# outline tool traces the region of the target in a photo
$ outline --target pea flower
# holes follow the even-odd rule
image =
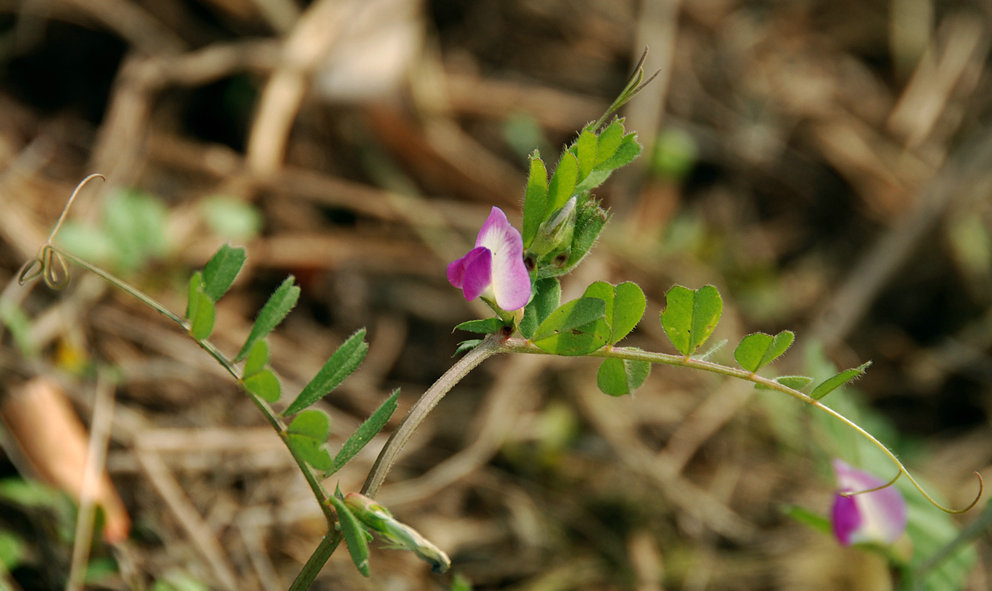
[[[892,544],[903,534],[907,523],[907,505],[901,494],[895,487],[891,486],[876,491],[850,496],[841,494],[861,491],[883,486],[885,482],[870,474],[853,468],[839,459],[834,459],[833,466],[838,482],[838,493],[835,497],[832,512],[832,518],[834,534],[840,544],[846,546],[862,542],[885,544]]]
[[[494,299],[497,306],[506,311],[518,310],[526,305],[531,296],[531,283],[523,258],[523,247],[521,235],[508,221],[503,211],[497,207],[493,207],[489,216],[479,231],[474,248],[465,255],[447,266],[447,276],[450,283],[455,287],[463,290],[466,301],[481,296],[488,299]]]

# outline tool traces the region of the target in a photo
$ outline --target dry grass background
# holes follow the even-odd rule
[[[264,215],[262,234],[247,241],[249,268],[220,306],[214,342],[235,352],[266,295],[290,272],[304,288],[300,305],[271,339],[275,367],[291,392],[306,382],[336,345],[361,325],[369,328],[370,355],[360,371],[322,405],[332,416],[333,441],[340,441],[395,387],[402,387],[401,412],[447,367],[457,340],[450,327],[481,312],[445,283],[443,266],[464,251],[493,203],[518,221],[527,151],[536,140],[548,160],[611,101],[644,46],[651,48],[645,68],[661,75],[623,111],[645,146],[689,137],[698,157],[681,179],[656,173],[648,153],[597,193],[616,213],[596,252],[564,286],[570,296],[594,279],[637,281],[649,296],[649,312],[631,341],[644,348],[668,351],[657,317],[670,284],[719,286],[727,307],[718,338],[794,328],[800,343],[779,370],[802,372],[803,347],[818,341],[840,367],[876,361],[858,388],[914,445],[913,465],[954,505],[965,504],[972,494],[971,470],[992,476],[992,245],[989,39],[992,7],[986,0],[803,1],[659,0],[424,1],[164,0],[33,0],[0,4],[0,284],[27,315],[38,355],[23,356],[6,331],[0,361],[4,397],[12,398],[37,376],[56,376],[85,424],[109,411],[107,469],[134,525],[128,542],[92,552],[117,558],[122,574],[93,588],[142,587],[180,572],[217,589],[284,589],[321,536],[323,519],[279,441],[221,370],[164,320],[79,269],[65,292],[10,285],[18,269],[39,248],[75,183],[93,171],[108,179],[87,187],[72,218],[93,220],[103,199],[122,188],[138,188],[165,201],[169,250],[128,278],[181,312],[185,277],[225,240],[201,221],[200,202],[219,194],[250,203]],[[500,358],[485,364],[442,403],[391,475],[379,498],[451,554],[456,571],[482,589],[885,589],[880,565],[782,516],[786,502],[825,512],[832,491],[824,457],[812,446],[776,430],[775,411],[745,385],[659,368],[637,396],[612,400],[595,390],[593,363],[574,359]],[[331,558],[315,589],[448,589],[451,575],[438,577],[406,552],[374,551],[372,579],[357,576],[344,551]],[[33,534],[43,567],[14,573],[23,588],[49,589],[69,565],[70,547],[46,534],[36,517],[6,514]],[[112,410],[100,406],[88,363],[116,367]],[[358,490],[381,439],[339,475],[342,490]],[[988,589],[992,582],[987,531],[967,589]],[[19,448],[8,432],[3,473],[12,476]]]

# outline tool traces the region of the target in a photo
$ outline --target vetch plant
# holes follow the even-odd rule
[[[306,589],[343,539],[357,569],[367,576],[370,571],[368,543],[375,533],[393,547],[411,551],[440,573],[451,565],[446,554],[374,500],[406,442],[447,392],[484,360],[498,354],[583,356],[601,359],[596,384],[607,395],[620,396],[632,393],[648,379],[652,365],[661,364],[713,373],[753,383],[755,387],[784,394],[840,422],[883,452],[897,472],[888,483],[837,461],[838,490],[833,512],[835,533],[843,544],[864,541],[890,542],[906,525],[905,506],[891,485],[904,476],[930,503],[951,514],[969,510],[982,497],[981,477],[975,501],[960,511],[941,506],[929,495],[892,451],[861,426],[824,403],[824,397],[867,371],[868,362],[819,381],[804,375],[768,377],[758,374],[786,353],[796,336],[790,331],[746,335],[733,349],[734,366],[709,360],[713,351],[703,350],[721,317],[724,301],[715,286],[673,286],[666,294],[666,308],[657,316],[676,353],[651,352],[620,345],[645,315],[647,297],[636,283],[595,281],[578,298],[562,303],[560,277],[575,269],[592,249],[610,216],[592,193],[615,171],[633,161],[642,151],[636,137],[614,113],[644,87],[641,66],[602,118],[584,127],[560,156],[552,173],[537,150],[531,154],[520,230],[513,228],[504,212],[494,206],[482,225],[472,250],[447,266],[447,279],[469,299],[480,297],[492,307],[495,317],[467,321],[456,327],[479,336],[460,345],[461,357],[414,404],[379,453],[361,491],[328,491],[324,481],[344,467],[386,424],[398,405],[396,391],[335,451],[327,446],[331,420],[325,412],[311,407],[345,380],[363,360],[368,349],[363,329],[347,339],[302,390],[287,400],[279,377],[270,366],[267,337],[296,305],[301,289],[288,277],[262,307],[238,352],[227,355],[210,342],[218,304],[245,264],[246,250],[225,245],[189,281],[185,314],[172,312],[136,288],[53,243],[78,188],[36,259],[25,265],[19,276],[21,283],[40,276],[52,288],[64,288],[69,278],[69,261],[100,276],[156,310],[182,329],[234,379],[288,448],[326,518],[327,530],[290,589]]]

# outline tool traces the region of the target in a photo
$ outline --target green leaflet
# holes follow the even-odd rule
[[[561,291],[560,282],[556,277],[538,279],[534,285],[534,294],[524,311],[524,315],[519,324],[519,331],[524,338],[531,338],[538,327],[560,304]]]
[[[646,361],[636,361],[613,358],[608,358],[603,361],[597,373],[597,384],[601,391],[612,396],[620,396],[633,393],[637,388],[641,386],[650,374],[651,364]]]
[[[743,368],[753,373],[762,367],[769,364],[786,352],[793,342],[795,337],[791,331],[785,330],[774,336],[759,332],[746,336],[735,349],[734,356],[739,365]]]
[[[356,455],[374,436],[380,432],[397,408],[399,391],[397,388],[388,399],[381,404],[365,422],[348,438],[334,458],[332,467],[325,476],[337,471]]]
[[[227,292],[239,273],[246,259],[245,249],[241,248],[234,248],[225,244],[217,251],[204,267],[203,272],[204,291],[210,299],[216,302]]]
[[[368,350],[368,344],[364,341],[365,329],[360,329],[350,336],[335,352],[318,373],[303,389],[293,402],[283,411],[282,415],[290,415],[311,405],[336,387],[357,368],[364,358]]]
[[[286,433],[287,444],[305,461],[319,471],[329,471],[334,464],[325,445],[330,432],[329,418],[323,411],[311,409],[299,413],[288,426]]]
[[[855,368],[848,369],[840,372],[822,382],[814,388],[809,396],[815,400],[820,400],[834,390],[852,380],[863,375],[867,368],[871,365],[871,361],[868,361]]]
[[[667,307],[661,314],[661,320],[664,330],[677,350],[687,357],[692,355],[701,344],[705,342],[714,330],[722,313],[722,299],[716,288],[711,285],[703,286],[695,291],[676,284],[666,293]]]
[[[241,350],[236,357],[235,361],[243,360],[250,350],[255,341],[266,336],[285,318],[295,305],[299,298],[300,288],[294,284],[294,278],[289,275],[270,297],[259,313]]]
[[[537,328],[532,337],[533,343],[541,349],[554,354],[570,356],[584,355],[597,350],[607,344],[610,334],[610,328],[604,318],[605,312],[605,303],[602,299],[584,297],[564,304],[551,313]]]

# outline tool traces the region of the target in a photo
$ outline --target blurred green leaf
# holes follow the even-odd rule
[[[680,129],[672,128],[664,130],[657,136],[650,164],[651,172],[660,177],[672,180],[681,180],[691,171],[697,160],[699,149],[694,138],[688,133]]]
[[[303,389],[297,397],[282,414],[289,415],[299,411],[313,404],[339,385],[343,380],[356,370],[367,354],[368,346],[364,339],[366,333],[365,329],[360,329],[350,336],[335,352],[318,373]]]
[[[221,196],[215,196],[202,200],[199,206],[200,212],[208,226],[216,235],[228,240],[241,241],[247,241],[259,235],[263,225],[263,219],[262,215],[255,206],[242,200],[231,197]]]
[[[234,361],[240,361],[248,354],[255,341],[266,336],[281,322],[297,303],[300,293],[300,288],[294,284],[294,278],[289,275],[270,297],[259,313],[241,350],[236,357]]]
[[[204,292],[216,303],[228,290],[233,283],[241,269],[246,259],[245,250],[241,248],[234,248],[225,244],[212,256],[203,269]]]
[[[204,292],[204,286],[202,273],[198,271],[191,276],[188,290],[187,317],[190,322],[190,333],[194,339],[201,340],[208,338],[212,331],[215,319],[215,307],[213,302]]]
[[[603,361],[597,373],[597,384],[601,391],[612,396],[620,396],[633,393],[637,388],[641,386],[650,374],[651,366],[649,362],[643,361],[608,358]]]
[[[533,343],[541,349],[554,354],[569,356],[585,355],[605,346],[610,336],[610,329],[604,318],[605,310],[605,302],[598,298],[587,298],[583,297],[564,304],[554,311],[538,326],[532,338]]]
[[[545,217],[548,213],[548,188],[547,171],[545,165],[536,149],[530,158],[530,170],[525,193],[523,212],[522,235],[523,243],[525,248],[529,247]]]
[[[246,390],[266,401],[270,403],[274,403],[278,401],[281,395],[281,385],[276,375],[269,369],[263,369],[243,378],[242,382]]]
[[[133,272],[148,260],[166,253],[167,245],[165,226],[167,211],[163,203],[155,197],[137,190],[114,192],[106,201],[103,212],[103,222],[104,230],[111,240],[117,265],[122,272]]]
[[[245,363],[242,374],[246,378],[257,373],[263,369],[269,360],[269,351],[267,343],[265,339],[259,339],[254,344],[248,354]]]
[[[534,285],[534,294],[530,303],[526,306],[523,317],[519,324],[519,328],[521,335],[528,339],[532,337],[536,329],[560,304],[561,289],[559,279],[551,277],[537,280]]]
[[[455,330],[460,330],[480,334],[489,334],[497,332],[503,329],[507,325],[499,317],[492,317],[494,318],[480,319],[463,322],[455,326]]]
[[[817,385],[809,395],[815,400],[819,400],[834,390],[852,380],[863,375],[867,368],[871,365],[871,361],[868,361],[855,368],[848,369],[838,373]]]
[[[331,473],[336,472],[355,456],[373,437],[381,431],[396,410],[399,391],[397,388],[348,439],[342,446],[334,458]]]
[[[549,212],[553,212],[563,207],[574,192],[576,185],[579,170],[576,156],[570,152],[564,151],[550,182],[548,192],[548,204],[542,217],[542,223]]]
[[[472,339],[464,341],[458,343],[455,351],[451,357],[457,357],[457,356],[473,349],[477,346],[482,343],[482,339]]]
[[[28,548],[24,539],[13,532],[0,529],[0,566],[4,572],[8,572],[18,567],[24,560],[28,553]]]
[[[701,344],[707,340],[714,330],[722,313],[722,298],[715,287],[707,285],[694,291],[676,284],[666,294],[667,307],[661,314],[661,322],[666,333],[676,349],[685,356],[691,356]]]
[[[341,499],[334,495],[330,495],[329,500],[333,506],[338,517],[338,521],[350,555],[357,569],[366,577],[370,576],[368,540],[365,530],[359,521]]]
[[[309,409],[297,414],[288,427],[286,437],[288,445],[302,458],[309,464],[320,471],[329,471],[333,465],[332,459],[325,445],[330,432],[329,419],[325,413],[319,410]]]
[[[769,364],[786,352],[793,342],[795,334],[785,329],[774,336],[759,332],[746,336],[735,349],[734,356],[740,366],[753,373],[762,367]]]
[[[792,519],[822,533],[832,534],[832,526],[830,521],[827,517],[800,506],[796,505],[786,505],[784,509],[785,514]]]

